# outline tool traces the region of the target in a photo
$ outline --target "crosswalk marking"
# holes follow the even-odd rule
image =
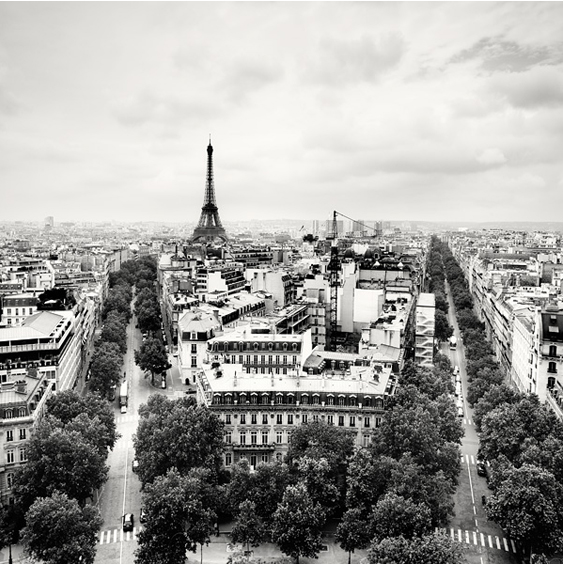
[[[138,533],[142,530],[142,526],[138,528],[134,527],[133,531],[129,531],[125,532],[121,529],[116,529],[104,531],[100,531],[100,544],[105,544],[135,540],[137,540]]]
[[[449,534],[453,541],[464,542],[468,544],[480,545],[484,547],[495,548],[509,552],[517,553],[516,547],[513,540],[502,537],[487,535],[487,543],[486,541],[486,537],[483,533],[474,531],[464,530],[464,534],[462,529],[446,528],[443,529],[436,527],[434,532],[443,532]]]
[[[139,415],[137,414],[129,414],[125,415],[125,414],[116,417],[116,422],[119,423],[123,423],[137,421],[139,420]]]

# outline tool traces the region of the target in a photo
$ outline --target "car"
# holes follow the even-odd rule
[[[464,417],[464,412],[462,407],[460,406],[458,406],[457,409],[457,414],[460,418]]]
[[[454,374],[455,376],[459,374],[459,367],[457,366],[455,366],[454,370]]]
[[[120,409],[120,412],[123,414],[127,413],[127,407],[126,405],[122,405]]]
[[[127,513],[123,515],[123,531],[133,531],[134,525],[134,518],[133,514],[129,513]]]
[[[140,509],[139,522],[141,523],[145,523],[147,518],[146,513],[143,507]]]
[[[483,461],[478,461],[477,464],[477,474],[480,476],[487,476],[486,467]]]
[[[139,464],[137,459],[133,459],[132,464],[132,471],[135,472],[137,471]]]

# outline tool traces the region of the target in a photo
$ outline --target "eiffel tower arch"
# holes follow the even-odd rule
[[[193,233],[191,240],[192,243],[210,243],[218,239],[224,242],[229,241],[225,230],[221,223],[216,202],[215,191],[213,177],[213,162],[212,158],[213,150],[210,139],[207,149],[207,169],[206,184],[204,202],[198,224]]]

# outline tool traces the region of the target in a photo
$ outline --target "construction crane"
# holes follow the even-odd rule
[[[332,241],[330,252],[330,260],[327,268],[329,275],[330,297],[329,337],[327,345],[327,350],[335,352],[337,344],[337,324],[338,302],[339,277],[341,265],[338,253],[338,232],[337,215],[350,220],[363,227],[374,230],[376,235],[378,230],[374,227],[370,227],[339,212],[334,210],[333,213],[331,235],[327,234],[327,239]]]
[[[330,252],[330,260],[327,269],[329,273],[330,299],[330,311],[329,338],[327,346],[328,350],[334,352],[336,348],[337,318],[337,306],[339,282],[339,275],[341,267],[338,254],[337,237],[337,211],[333,211],[332,230],[332,242]]]

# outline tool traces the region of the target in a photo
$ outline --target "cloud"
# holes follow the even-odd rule
[[[489,148],[485,150],[475,158],[480,163],[486,165],[499,165],[504,164],[507,160],[505,156],[501,150],[497,148]]]
[[[270,64],[266,64],[258,61],[241,61],[230,65],[225,77],[220,83],[220,87],[233,102],[240,103],[246,99],[249,95],[281,79],[284,73],[282,69]]]
[[[562,44],[547,45],[532,45],[520,44],[516,42],[503,40],[500,35],[496,37],[485,37],[476,42],[472,47],[462,50],[451,59],[450,63],[463,63],[468,61],[477,60],[481,62],[481,68],[487,71],[518,72],[524,72],[538,65],[558,65],[562,63]]]
[[[169,95],[165,96],[159,96],[148,91],[144,91],[137,95],[115,101],[111,107],[111,114],[122,124],[128,126],[140,126],[150,122],[169,126],[199,123],[217,115],[221,108],[216,104],[210,101],[190,100],[183,100],[177,97]],[[170,128],[167,135],[171,134]]]
[[[356,40],[346,41],[331,39],[322,39],[319,45],[317,61],[310,61],[305,70],[305,78],[314,82],[336,86],[340,85],[355,84],[361,82],[377,82],[383,74],[389,71],[398,65],[405,51],[405,43],[402,36],[397,33],[390,33],[381,36],[378,42],[366,35]]]
[[[508,72],[498,73],[491,77],[488,85],[490,92],[502,97],[511,105],[518,108],[531,109],[543,107],[560,107],[562,103],[563,92],[562,85],[562,71],[551,67],[540,66],[532,69],[525,73],[512,73]]]

